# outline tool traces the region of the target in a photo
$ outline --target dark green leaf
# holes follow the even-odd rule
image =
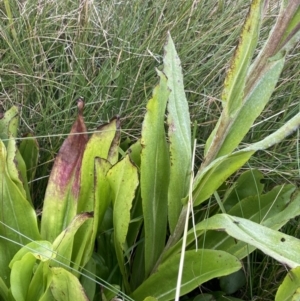
[[[185,258],[181,288],[181,295],[186,294],[203,283],[211,279],[233,273],[241,268],[241,263],[233,256],[223,251],[207,250],[185,251]],[[150,276],[142,285],[135,290],[131,296],[136,301],[142,301],[148,296],[155,297],[157,300],[162,301],[174,300],[175,294],[178,271],[180,254],[176,254],[158,267],[157,271]]]

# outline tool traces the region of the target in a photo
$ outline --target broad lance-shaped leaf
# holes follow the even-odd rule
[[[244,91],[248,69],[257,43],[262,11],[262,6],[264,1],[258,0],[254,0],[251,5],[250,10],[244,24],[237,49],[236,50],[229,69],[226,76],[224,86],[222,93],[222,101],[224,109],[215,129],[212,133],[207,141],[205,149],[206,160],[210,163],[213,158],[218,157],[218,153],[228,132],[233,119],[238,115],[238,111],[241,109],[243,102]],[[234,145],[232,149],[233,149],[238,145]],[[249,130],[246,127],[246,132]]]
[[[11,273],[11,287],[12,295],[14,296],[15,300],[25,301],[28,291],[34,269],[34,265],[36,264],[36,257],[31,253],[26,253],[21,260],[15,262]]]
[[[169,226],[171,233],[173,232],[177,223],[182,207],[181,199],[185,197],[188,193],[191,171],[191,135],[189,109],[185,94],[180,60],[177,53],[170,34],[168,34],[168,39],[164,48],[165,52],[164,57],[164,72],[168,79],[167,84],[170,91],[167,109],[168,113],[167,124],[168,122],[168,135],[170,146],[170,178],[168,194],[168,214]]]
[[[25,163],[17,147],[15,139],[17,132],[19,120],[19,113],[17,107],[14,106],[6,112],[4,114],[0,120],[0,139],[2,139],[7,149],[7,168],[10,175],[11,179],[18,187],[26,199],[31,203],[31,199],[29,191],[26,168]]]
[[[106,211],[111,201],[111,192],[109,184],[106,175],[108,171],[111,167],[111,165],[107,160],[100,158],[95,158],[95,171],[94,186],[92,190],[93,194],[93,211],[94,215],[93,219],[86,221],[76,234],[74,243],[73,248],[73,257],[72,255],[73,267],[78,271],[80,267],[84,267],[90,259],[93,251],[94,251],[95,239],[98,230],[103,220]]]
[[[40,235],[38,229],[36,215],[34,210],[16,185],[11,179],[7,169],[7,154],[5,146],[1,140],[0,143],[0,221],[0,276],[7,285],[9,282],[9,276],[10,272],[8,264],[16,253],[20,248],[20,246],[25,245],[31,240],[36,240],[40,239]]]
[[[41,224],[41,233],[43,238],[51,242],[67,227],[76,214],[80,183],[80,171],[83,153],[88,139],[86,127],[84,123],[82,114],[84,105],[81,99],[78,102],[79,113],[77,118],[72,127],[70,134],[64,142],[56,158],[51,172],[46,191],[44,202],[43,212]]]
[[[241,107],[242,103],[243,95],[248,69],[255,49],[257,44],[260,27],[263,1],[259,0],[254,0],[251,5],[250,10],[244,24],[238,46],[235,51],[234,56],[226,76],[221,98],[224,108],[224,110],[229,117],[234,116],[235,112]]]
[[[300,209],[299,207],[300,195],[298,190],[295,194],[295,186],[291,185],[283,185],[274,188],[268,193],[261,195],[253,195],[242,200],[233,207],[227,212],[230,215],[244,218],[260,224],[274,230],[278,230],[290,220],[300,214]],[[209,231],[198,237],[198,244],[208,249],[213,249],[224,250],[240,259],[242,259],[253,251],[256,248],[241,241],[236,241],[225,233],[221,231]],[[193,239],[192,233],[190,238]]]
[[[206,200],[224,183],[226,179],[245,164],[255,152],[255,150],[249,150],[247,151],[242,151],[236,152],[230,155],[224,156],[216,159],[208,166],[199,173],[197,175],[194,181],[193,188],[193,193],[194,207],[200,204]],[[187,197],[185,201],[187,202]]]
[[[160,83],[154,90],[152,99],[150,99],[147,105],[147,111],[143,122],[141,142],[142,149],[141,156],[141,192],[144,220],[145,244],[145,276],[149,275],[161,253],[165,245],[167,222],[167,204],[168,194],[169,172],[169,152],[165,134],[164,123],[164,119],[167,101],[169,96],[169,90],[167,86],[167,79],[162,72],[157,71],[160,78]]]
[[[88,261],[92,253],[94,246],[94,242],[98,228],[99,218],[99,198],[95,198],[95,185],[99,185],[95,180],[96,175],[94,170],[99,167],[95,165],[95,158],[101,158],[107,160],[108,165],[116,163],[118,158],[118,148],[120,140],[120,122],[119,118],[113,118],[110,122],[99,127],[89,140],[84,151],[81,168],[81,180],[79,197],[78,200],[77,213],[88,212],[95,212],[94,218],[88,221],[80,228],[75,237],[73,255],[73,260],[79,265],[84,266]],[[100,200],[106,204],[105,209],[109,203],[105,200]],[[102,163],[101,167],[106,163]]]
[[[266,149],[279,142],[292,133],[300,126],[300,113],[298,113],[279,129],[259,142],[253,144],[248,147],[234,153],[217,158],[211,164],[199,171],[194,181],[193,188],[193,194],[194,206],[198,205],[210,197],[228,177],[245,164],[256,151]]]
[[[132,202],[135,196],[136,189],[139,183],[138,178],[138,173],[137,169],[130,160],[129,155],[126,155],[126,157],[120,161],[108,171],[107,176],[109,182],[112,189],[113,216],[114,234],[114,239],[115,249],[120,269],[122,273],[124,284],[127,290],[129,289],[129,285],[127,281],[128,277],[124,259],[124,254],[128,254],[128,247],[126,243],[126,238],[128,231],[130,220],[130,214],[132,206]]]
[[[243,106],[240,112],[237,112],[236,116],[231,120],[224,111],[215,129],[208,140],[206,146],[206,162],[204,166],[210,163],[212,159],[229,153],[236,148],[250,128],[254,121],[260,114],[268,101],[274,89],[283,68],[286,53],[295,46],[300,37],[300,0],[293,1],[282,1],[279,15],[270,35],[261,51],[249,69],[246,81],[246,86],[244,90],[244,95]]]
[[[218,214],[196,225],[195,230],[196,232],[201,231],[213,230],[224,231],[229,235],[238,240],[241,240],[259,249],[283,264],[292,268],[300,265],[299,251],[300,247],[300,240],[296,238],[271,229],[246,219],[225,214]]]
[[[248,208],[253,206],[251,200],[242,200],[239,209],[239,203],[228,212],[228,217],[237,214],[241,216],[234,216],[240,218],[243,214],[243,218],[249,220],[253,219],[260,220],[261,224],[257,224],[275,230],[280,229],[290,220],[300,215],[300,192],[298,189],[294,194],[293,192],[295,188],[293,185],[287,185],[287,187],[281,188],[276,188],[267,194],[260,197],[262,199],[261,210],[264,212],[259,212],[260,204],[260,200],[258,196],[257,204],[252,208]],[[197,234],[199,245],[205,240],[204,248],[225,250],[240,259],[242,259],[258,247],[256,245],[243,240],[238,242],[224,232],[222,233],[219,228],[212,228],[218,232],[211,233],[206,231],[211,229],[205,229],[205,223],[210,219],[205,219],[200,225]],[[180,252],[182,244],[182,240],[179,240],[174,246],[164,253],[164,260],[165,260],[174,254]],[[188,233],[186,243],[189,248],[192,248],[195,240],[195,233],[193,228]],[[277,198],[276,202],[273,198]],[[255,232],[251,235],[255,236]],[[236,236],[227,233],[234,237]],[[273,195],[277,192],[276,196]],[[202,233],[200,230],[201,227]]]
[[[51,266],[70,266],[72,254],[74,237],[79,228],[86,222],[93,217],[93,213],[88,213],[86,212],[76,215],[66,229],[64,229],[60,235],[55,239],[53,243],[53,247],[58,256],[56,256],[57,262],[51,262]],[[75,272],[77,271],[72,271]]]
[[[260,114],[269,100],[277,82],[280,74],[284,65],[284,58],[276,61],[270,62],[263,76],[252,91],[248,94],[241,107],[234,117],[230,118],[226,115],[225,111],[223,111],[216,127],[207,141],[206,151],[206,160],[204,166],[212,159],[231,153],[238,145],[242,140],[256,119]],[[210,145],[210,149],[207,148],[208,145]],[[210,142],[213,138],[211,146]]]
[[[205,282],[211,279],[230,274],[242,268],[242,266],[239,260],[235,257],[223,251],[209,250],[193,250],[191,251],[186,251],[181,286],[181,295],[184,295],[191,291]],[[175,295],[177,278],[179,267],[180,254],[176,254],[170,258],[159,266],[157,270],[134,291],[131,296],[136,301],[141,301],[150,296],[154,297],[159,301],[163,301],[174,300]]]

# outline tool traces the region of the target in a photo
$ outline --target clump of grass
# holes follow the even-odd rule
[[[90,1],[84,0],[79,3],[71,0],[54,1],[29,0],[25,1],[13,0],[0,3],[0,80],[0,104],[6,109],[15,103],[20,106],[22,119],[21,134],[30,131],[37,136],[41,149],[41,163],[36,176],[41,179],[35,183],[35,191],[42,196],[50,166],[62,141],[69,130],[74,118],[76,105],[74,101],[78,96],[83,96],[86,101],[85,120],[91,131],[117,113],[123,118],[123,130],[130,134],[133,140],[139,134],[145,104],[152,92],[152,88],[156,82],[155,67],[159,67],[162,62],[162,50],[167,31],[171,31],[181,59],[184,73],[186,91],[189,101],[192,120],[196,122],[199,128],[197,136],[198,141],[197,156],[199,164],[204,147],[203,145],[218,118],[221,108],[219,98],[226,69],[234,51],[243,21],[250,2],[245,0],[233,1],[158,0],[146,1],[135,0],[113,1]],[[299,111],[298,101],[300,72],[299,45],[290,54],[280,81],[270,103],[243,142],[257,141],[284,123]],[[269,150],[254,157],[245,168],[258,168],[263,171],[271,186],[279,182],[297,182],[299,177],[298,132],[287,140]],[[266,12],[265,29],[261,34],[264,39],[278,10],[278,1],[270,1],[270,6]],[[291,227],[288,231],[291,235],[296,228]],[[257,269],[265,269],[263,264]]]

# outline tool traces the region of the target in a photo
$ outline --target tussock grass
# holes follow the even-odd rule
[[[171,32],[182,62],[186,91],[189,102],[192,122],[196,122],[199,128],[197,134],[198,144],[197,153],[198,165],[201,160],[205,141],[216,123],[221,110],[220,94],[226,70],[235,48],[243,21],[249,6],[249,0],[230,1],[212,0],[208,1],[184,0],[164,1],[159,0],[81,1],[6,0],[0,3],[0,104],[6,109],[13,105],[19,105],[21,109],[21,133],[32,132],[37,136],[41,149],[40,165],[37,174],[39,180],[35,182],[35,193],[42,196],[51,164],[76,115],[75,99],[79,96],[83,96],[86,102],[85,119],[90,130],[95,129],[100,123],[105,122],[117,113],[123,118],[123,130],[134,139],[139,135],[146,102],[151,95],[153,87],[157,82],[155,67],[162,65],[162,53],[167,31]],[[245,144],[260,140],[279,127],[299,111],[300,79],[300,55],[299,46],[289,54],[284,71],[269,104],[244,140]],[[255,156],[245,168],[258,168],[263,171],[271,186],[283,182],[299,182],[299,145],[297,132],[285,141],[269,150]],[[278,1],[270,1],[262,33],[262,42],[266,37],[278,10]],[[267,266],[263,264],[257,270],[253,268],[253,273],[259,273]],[[251,291],[258,289],[252,286],[250,295],[256,295]],[[295,226],[288,230],[293,233]]]

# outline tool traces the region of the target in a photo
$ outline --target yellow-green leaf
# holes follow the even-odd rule
[[[214,278],[230,274],[238,270],[242,267],[241,264],[237,258],[223,251],[209,250],[193,250],[185,252],[185,259],[181,285],[181,295],[184,295],[191,291],[203,283]],[[163,301],[174,300],[176,288],[177,278],[179,267],[180,254],[176,254],[170,258],[159,266],[157,270],[134,291],[131,296],[136,301],[141,301],[150,296],[155,298],[159,301]]]
[[[169,90],[167,84],[167,78],[163,73],[158,71],[160,79],[159,85],[155,87],[152,99],[150,99],[147,105],[147,111],[143,122],[141,142],[142,149],[141,158],[141,193],[144,219],[145,239],[145,270],[146,276],[150,274],[165,245],[167,222],[167,204],[168,196],[169,174],[170,167],[169,158],[169,152],[165,134],[164,123],[164,119],[167,102],[169,95]]]
[[[172,234],[177,223],[182,207],[181,199],[185,197],[188,193],[191,174],[191,153],[191,126],[188,103],[185,94],[180,60],[177,53],[170,34],[168,34],[168,39],[164,48],[165,52],[164,59],[164,72],[168,78],[167,85],[171,92],[170,92],[167,109],[168,113],[167,124],[168,122],[168,135],[170,146],[170,180],[168,192],[168,213],[169,227]]]
[[[124,278],[125,286],[127,281],[127,276],[124,258],[124,253],[128,253],[128,248],[126,242],[126,238],[128,231],[130,220],[130,213],[133,200],[135,196],[135,191],[138,185],[138,176],[137,169],[130,160],[127,154],[124,159],[123,159],[115,165],[108,171],[107,175],[112,191],[113,214],[114,234],[114,241],[116,253],[119,265]]]

